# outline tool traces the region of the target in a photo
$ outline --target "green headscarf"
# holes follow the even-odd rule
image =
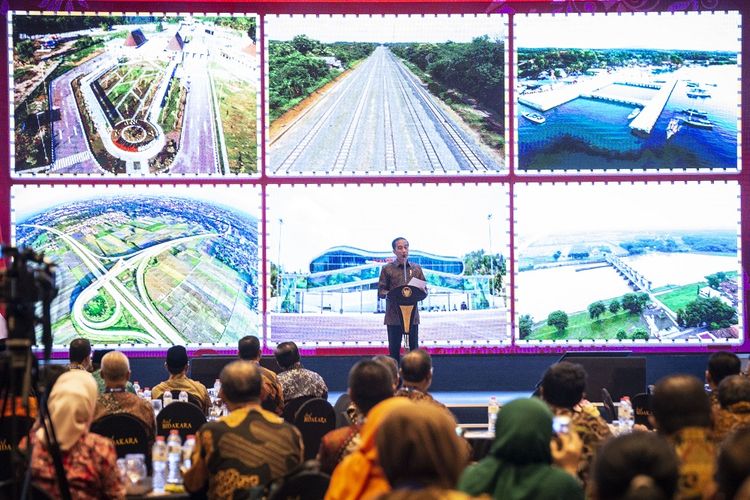
[[[496,437],[488,457],[466,469],[459,482],[458,489],[471,495],[492,494],[494,498],[516,500],[527,499],[550,500],[576,500],[584,498],[583,489],[579,482],[566,472],[551,465],[550,443],[552,436],[552,413],[545,403],[535,398],[516,400],[504,406],[499,414],[496,429]]]

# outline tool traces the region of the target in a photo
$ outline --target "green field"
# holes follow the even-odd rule
[[[229,173],[257,173],[257,144],[256,90],[254,85],[250,82],[234,78],[230,73],[223,71],[216,65],[212,64],[212,74],[223,132],[229,165]]]
[[[653,290],[655,296],[661,301],[671,310],[676,313],[678,309],[684,309],[687,305],[698,297],[698,290],[703,287],[707,286],[707,282],[699,282],[677,287],[661,287]],[[736,279],[738,275],[737,271],[725,272],[727,279]]]
[[[526,339],[533,340],[589,339],[599,340],[604,339],[615,339],[618,331],[622,329],[629,333],[633,328],[640,327],[648,328],[646,324],[640,319],[640,314],[633,314],[626,311],[621,311],[614,315],[608,312],[601,316],[599,320],[591,320],[589,312],[585,311],[569,315],[569,325],[560,336],[555,327],[548,325],[544,322],[543,326],[536,328]]]

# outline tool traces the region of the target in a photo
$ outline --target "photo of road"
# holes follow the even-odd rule
[[[55,342],[61,345],[78,336],[83,336],[98,344],[134,344],[163,345],[207,342],[232,343],[247,332],[258,332],[258,281],[259,275],[257,223],[257,207],[248,206],[247,189],[240,194],[239,188],[214,188],[198,198],[183,188],[122,188],[118,194],[95,195],[85,187],[64,189],[47,187],[13,189],[16,244],[42,251],[57,264],[59,293],[52,305],[52,319]],[[29,207],[29,196],[39,196],[48,201],[46,208]]]

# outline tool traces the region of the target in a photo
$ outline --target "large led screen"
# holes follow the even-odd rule
[[[515,210],[516,284],[515,306],[518,342],[527,343],[540,340],[561,344],[569,341],[645,343],[741,343],[742,336],[743,285],[740,272],[739,225],[739,186],[736,182],[685,183],[583,184],[579,185],[545,184],[517,185]]]
[[[157,16],[72,16],[11,13],[8,17],[12,57],[10,61],[13,144],[13,172],[17,175],[43,174],[136,175],[248,175],[258,173],[258,125],[259,59],[256,47],[257,20],[255,16],[216,17],[185,15]]]
[[[736,171],[739,164],[738,146],[740,99],[740,16],[738,12],[709,12],[671,15],[648,14],[561,16],[516,16],[515,27],[518,169],[526,172],[621,170],[669,171],[674,169]]]
[[[269,122],[267,172],[274,175],[315,174],[399,174],[494,173],[504,169],[505,137],[505,17],[498,15],[461,16],[266,16],[268,113]]]
[[[59,294],[52,304],[52,323],[55,345],[63,345],[82,335],[97,344],[169,345],[173,344],[234,343],[245,334],[259,334],[259,190],[250,186],[204,186],[185,187],[129,186],[32,187],[14,186],[12,193],[16,244],[42,251],[57,264]]]
[[[270,186],[268,192],[268,232],[270,344],[291,340],[305,346],[384,346],[387,339],[384,323],[385,302],[376,296],[381,267],[394,259],[390,242],[401,235],[410,242],[410,261],[420,265],[425,273],[429,295],[420,304],[420,344],[425,346],[500,345],[510,342],[508,315],[509,287],[507,186],[503,185],[450,185],[293,186]]]

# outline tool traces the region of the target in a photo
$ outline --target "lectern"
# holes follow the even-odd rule
[[[387,295],[387,299],[396,305],[404,332],[403,339],[407,351],[409,344],[408,339],[416,307],[418,302],[426,298],[427,294],[425,290],[407,284],[391,289]]]

